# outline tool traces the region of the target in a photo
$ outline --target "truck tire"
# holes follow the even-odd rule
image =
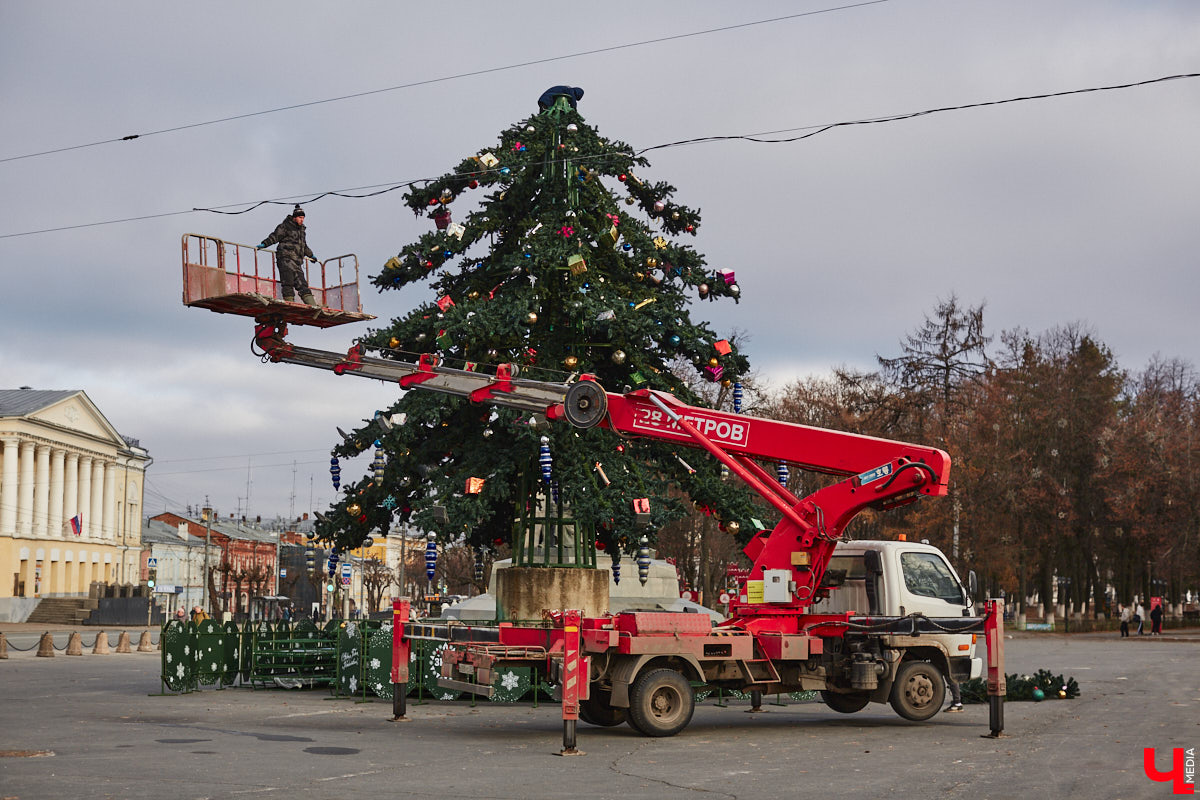
[[[687,679],[677,671],[665,668],[648,671],[637,678],[630,688],[629,725],[646,736],[663,737],[674,735],[685,728],[693,716],[695,704],[693,691]]]
[[[889,702],[898,715],[908,720],[917,721],[928,720],[940,711],[945,695],[945,684],[941,673],[932,663],[925,661],[906,661],[900,665],[893,686]]]
[[[869,695],[865,693],[844,693],[822,690],[820,694],[823,701],[828,707],[837,712],[845,714],[855,713],[863,709],[869,702]]]
[[[579,718],[589,724],[602,727],[611,727],[626,722],[628,715],[626,709],[611,706],[611,693],[593,689],[590,699],[580,701],[579,712]]]

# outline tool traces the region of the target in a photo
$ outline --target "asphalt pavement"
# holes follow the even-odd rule
[[[1169,784],[1151,782],[1143,773],[1143,747],[1157,748],[1159,769],[1168,769],[1169,749],[1200,747],[1200,632],[1125,639],[1109,634],[1059,635],[1015,632],[1006,642],[1007,672],[1025,674],[1044,668],[1079,681],[1080,698],[1006,704],[1004,738],[988,739],[988,710],[971,704],[962,715],[939,715],[927,723],[907,723],[882,704],[845,716],[816,703],[766,704],[764,713],[750,713],[744,700],[719,708],[712,697],[698,705],[692,724],[677,737],[645,739],[627,726],[598,728],[579,723],[578,744],[584,756],[561,757],[562,725],[557,705],[410,701],[408,722],[392,722],[390,703],[335,699],[323,690],[258,690],[234,688],[160,697],[158,652],[45,658],[14,650],[0,665],[0,798],[234,798],[265,796],[296,798],[394,797],[403,798],[740,798],[933,796],[977,800],[1012,798],[1156,798],[1173,796]]]

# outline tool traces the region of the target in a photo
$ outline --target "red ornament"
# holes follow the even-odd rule
[[[602,551],[606,549],[606,546],[604,542],[598,539],[597,539],[595,543],[596,549]]]
[[[439,204],[439,198],[435,197],[431,197],[428,202],[428,206],[434,206]]]
[[[626,182],[628,177],[626,174],[623,173],[619,174],[618,179],[621,182]]]
[[[478,188],[479,184],[477,180],[472,179],[469,183],[468,186],[469,188],[474,189]]]

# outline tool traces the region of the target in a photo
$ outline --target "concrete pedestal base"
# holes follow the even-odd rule
[[[579,609],[584,616],[597,616],[609,611],[609,574],[607,570],[570,568],[513,567],[496,572],[497,617],[499,621],[540,620],[544,610]]]

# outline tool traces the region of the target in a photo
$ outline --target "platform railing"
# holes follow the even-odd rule
[[[201,234],[188,233],[182,236],[183,302],[190,305],[230,295],[248,294],[261,296],[275,300],[283,300],[274,252]],[[317,300],[323,307],[361,314],[362,309],[359,288],[359,267],[356,254],[345,254],[320,262],[314,271],[311,261],[305,260],[306,278]],[[313,272],[319,272],[319,285],[313,282]],[[328,280],[334,276],[337,282],[330,286]]]

